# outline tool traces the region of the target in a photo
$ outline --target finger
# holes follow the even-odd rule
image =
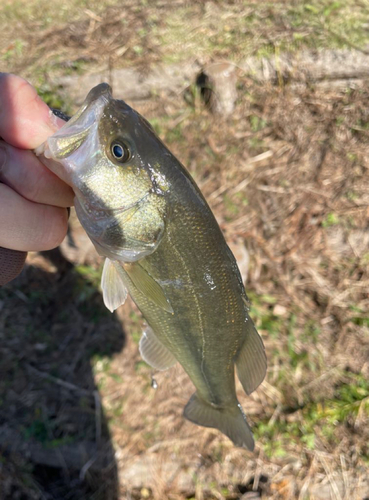
[[[10,188],[4,184],[0,184],[0,198],[1,202],[0,221],[0,246],[7,248],[23,251],[38,251],[51,249],[59,245],[65,236],[67,229],[67,210],[63,208],[35,203],[25,199]]]
[[[18,251],[0,247],[0,286],[2,286],[13,280],[21,271],[25,262],[27,256],[27,252]]]
[[[31,201],[62,207],[72,206],[74,197],[72,189],[63,182],[40,162],[36,156],[31,151],[15,148],[0,140],[0,181],[10,187],[19,194]]]
[[[53,134],[64,122],[53,114],[49,108],[38,95],[35,89],[25,80],[15,75],[3,73],[0,73],[0,136],[7,142],[17,147],[24,149],[33,149],[43,143],[47,137]]]

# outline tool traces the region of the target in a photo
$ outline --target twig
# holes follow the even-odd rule
[[[96,444],[99,445],[101,438],[102,431],[101,416],[101,402],[99,393],[95,390],[93,393],[95,401],[95,428]]]
[[[369,55],[369,51],[352,42],[349,38],[345,36],[340,34],[331,28],[324,28],[329,32],[335,36],[341,41],[342,41],[349,46],[354,49],[366,55]]]
[[[348,495],[349,486],[349,482],[347,470],[346,462],[344,454],[341,453],[340,456],[341,467],[342,471],[342,474],[345,490],[344,500],[348,500],[349,496]]]
[[[338,488],[336,481],[334,479],[331,467],[329,465],[323,453],[319,453],[317,452],[316,454],[324,469],[326,473],[329,482],[336,500],[343,500]]]
[[[81,481],[84,481],[86,474],[88,470],[98,458],[97,455],[95,455],[85,463],[80,472],[79,477]]]
[[[81,394],[91,396],[92,392],[79,387],[74,384],[65,381],[61,379],[44,372],[42,372],[27,363],[26,366],[30,371],[36,374],[40,377],[50,381],[58,385],[67,389],[79,392]]]

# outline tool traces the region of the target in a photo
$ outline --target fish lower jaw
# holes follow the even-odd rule
[[[33,150],[35,154],[38,157],[42,164],[46,166],[48,170],[49,170],[67,184],[73,189],[73,185],[70,181],[69,175],[64,167],[60,161],[55,160],[50,151],[47,141]]]

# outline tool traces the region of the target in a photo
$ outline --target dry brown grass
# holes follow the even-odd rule
[[[95,492],[95,498],[109,498],[105,485],[114,484],[116,466],[122,498],[182,498],[185,493],[200,498],[240,498],[239,492],[254,488],[267,498],[304,498],[319,483],[339,499],[354,495],[365,475],[367,436],[367,408],[364,395],[342,418],[339,391],[355,386],[368,372],[367,314],[368,256],[367,225],[369,191],[367,181],[367,138],[362,107],[368,96],[367,89],[340,93],[255,87],[242,94],[235,114],[228,123],[211,120],[205,109],[188,109],[178,98],[143,104],[141,111],[159,125],[172,150],[187,164],[204,191],[228,239],[241,238],[252,256],[246,287],[254,300],[253,315],[264,338],[269,358],[268,376],[261,388],[248,399],[239,389],[239,397],[255,427],[257,450],[254,456],[236,448],[216,431],[196,427],[182,419],[182,409],[194,388],[180,367],[154,375],[159,387],[156,391],[151,388],[151,370],[140,361],[137,344],[142,323],[132,303],[123,307],[112,321],[104,312],[100,295],[94,290],[98,280],[91,267],[81,268],[79,274],[67,268],[51,266],[42,258],[34,256],[22,278],[1,292],[3,308],[3,351],[4,425],[19,429],[23,438],[44,442],[67,443],[71,449],[84,443],[113,442],[116,461],[105,447],[105,466],[91,470],[80,487]],[[68,249],[67,256],[94,266],[93,253]],[[56,488],[47,482],[40,466],[33,473],[43,488]],[[6,475],[16,463],[23,471],[28,461],[17,457],[6,466]],[[99,390],[103,414],[96,409],[95,383]],[[78,243],[83,237],[77,227],[72,233]],[[121,324],[128,333],[123,350]],[[113,483],[99,484],[101,475]],[[59,380],[72,384],[69,388],[58,384]],[[314,433],[314,443],[303,438]],[[69,481],[78,481],[72,470]]]

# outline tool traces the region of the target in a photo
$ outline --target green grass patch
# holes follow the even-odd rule
[[[268,295],[262,295],[258,296],[250,291],[249,296],[252,304],[250,308],[250,315],[254,321],[258,329],[264,331],[268,332],[272,337],[277,337],[280,333],[283,328],[283,323],[282,319],[274,314],[271,306],[276,303],[276,298]]]
[[[37,85],[36,83],[36,89],[38,94],[49,107],[63,111],[67,115],[72,115],[72,108],[71,103],[67,102],[61,95],[58,88],[52,85],[42,82],[43,78],[40,78],[40,83]]]
[[[43,443],[48,440],[48,435],[47,428],[44,422],[45,421],[43,421],[39,419],[35,419],[34,421],[29,424],[29,426],[23,429],[23,434],[25,438],[26,439],[30,439],[32,438]]]
[[[326,228],[329,227],[337,225],[341,222],[340,221],[338,217],[335,213],[331,212],[327,214],[325,218],[322,222],[322,227]]]
[[[145,361],[141,360],[135,363],[135,371],[137,372],[146,371],[151,368]]]
[[[79,265],[74,268],[74,271],[76,278],[74,282],[73,295],[81,313],[89,315],[91,319],[94,323],[98,323],[102,317],[108,316],[111,313],[104,307],[101,294],[100,287],[102,268],[96,268],[91,266]]]
[[[327,445],[334,447],[339,440],[339,425],[353,426],[360,412],[364,414],[369,414],[369,382],[362,375],[346,374],[350,380],[337,386],[334,397],[320,402],[309,402],[301,409],[296,411],[294,421],[288,421],[288,412],[282,412],[283,417],[272,424],[265,421],[257,423],[253,429],[256,439],[262,441],[265,453],[269,457],[279,458],[288,454],[288,450],[297,444],[303,443],[307,449],[313,450],[316,446],[317,439],[325,441]]]
[[[107,374],[110,370],[111,364],[111,359],[108,357],[102,355],[96,354],[91,357],[91,364],[93,368],[94,374],[103,373]]]
[[[255,133],[263,129],[267,126],[267,124],[266,120],[263,119],[256,115],[250,115],[249,118],[250,123],[251,131]]]
[[[225,59],[238,63],[248,56],[272,57],[277,59],[282,52],[296,52],[305,49],[365,47],[369,42],[369,32],[366,27],[369,13],[369,4],[353,0],[340,1],[324,0],[311,0],[307,2],[255,2],[251,4],[245,0],[224,6],[217,2],[205,4],[198,2],[188,2],[173,9],[168,0],[167,5],[141,2],[135,7],[130,7],[130,15],[145,16],[145,23],[137,28],[134,41],[129,50],[130,56],[115,60],[115,66],[137,65],[148,54],[148,50],[159,51],[163,63],[179,63],[196,58],[203,61]],[[58,32],[69,24],[82,21],[90,24],[93,16],[102,16],[105,10],[118,5],[118,0],[68,0],[60,4],[57,9],[47,0],[17,0],[0,5],[0,24],[5,27],[3,47],[0,41],[0,59],[11,67],[31,67],[31,77],[56,71],[63,74],[82,72],[90,68],[94,63],[72,57],[69,65],[62,64],[58,67],[58,55],[67,52],[67,47],[52,47],[55,52],[51,67],[49,57],[36,57],[37,63],[28,57],[30,50],[38,46],[36,38],[38,33],[42,34],[45,30]],[[122,29],[128,29],[127,19],[121,19]],[[42,47],[42,54],[47,53]]]
[[[74,268],[77,273],[82,276],[88,279],[91,284],[96,288],[100,286],[102,272],[102,268],[100,268],[96,269],[95,267],[86,265],[79,265]]]
[[[86,8],[92,11],[96,14],[103,12],[107,7],[117,5],[118,0],[104,0],[103,2],[99,0],[67,0],[59,3],[57,9],[54,4],[47,0],[14,0],[7,2],[0,8],[0,19],[2,23],[11,24],[15,23],[20,24],[37,23],[38,29],[45,29],[51,26],[57,25],[86,17]]]
[[[349,310],[352,312],[349,319],[352,323],[358,326],[360,326],[369,327],[369,319],[368,312],[359,307],[355,306],[350,306]]]

